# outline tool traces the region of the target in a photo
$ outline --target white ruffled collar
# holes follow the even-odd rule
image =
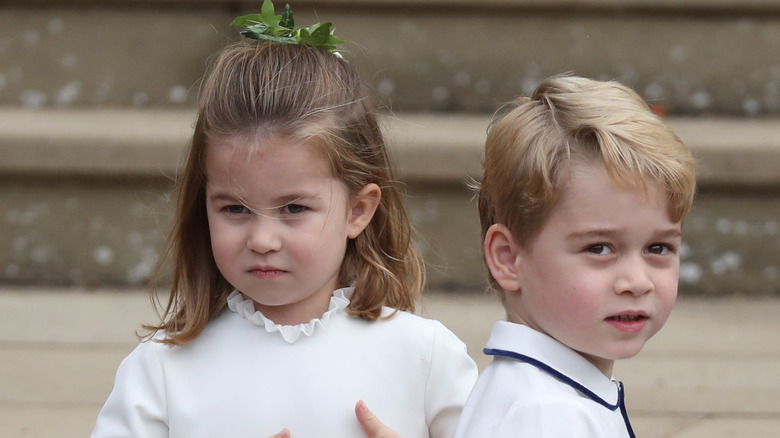
[[[258,326],[263,327],[268,333],[279,332],[285,342],[292,344],[303,334],[310,337],[314,332],[317,326],[325,327],[331,318],[340,311],[344,310],[350,303],[349,299],[354,289],[353,287],[346,287],[334,291],[333,295],[330,299],[328,310],[319,318],[315,318],[308,322],[295,325],[283,325],[277,324],[268,318],[259,311],[255,310],[254,303],[251,299],[246,299],[238,290],[234,290],[227,298],[227,304],[229,309]]]

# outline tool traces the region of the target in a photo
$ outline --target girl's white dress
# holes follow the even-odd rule
[[[439,322],[399,311],[391,318],[370,322],[351,316],[345,311],[352,289],[346,288],[335,291],[327,311],[319,318],[297,326],[280,326],[266,318],[238,291],[228,297],[228,308],[211,321],[196,340],[183,346],[170,347],[157,342],[141,342],[119,366],[114,388],[99,415],[92,437],[231,437],[269,437],[285,428],[290,429],[293,438],[355,438],[365,436],[354,414],[355,403],[362,398],[379,418],[406,438],[425,437],[453,437],[464,403],[477,377],[477,367],[467,354],[465,345]],[[390,315],[394,310],[385,308],[382,315]]]

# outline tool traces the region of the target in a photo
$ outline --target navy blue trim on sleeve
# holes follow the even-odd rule
[[[507,357],[528,363],[551,375],[566,384],[572,387],[592,400],[614,412],[619,408],[629,434],[630,438],[635,438],[635,434],[629,421],[624,401],[624,394],[622,382],[618,382],[618,401],[616,405],[612,405],[590,390],[586,387],[548,365],[531,357],[514,352],[505,350],[485,348],[483,352],[488,355]]]

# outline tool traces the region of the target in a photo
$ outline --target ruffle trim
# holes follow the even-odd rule
[[[291,344],[297,341],[302,334],[310,338],[318,327],[325,327],[328,323],[330,319],[340,311],[346,309],[350,302],[349,300],[354,288],[348,287],[340,289],[334,291],[333,295],[330,299],[328,310],[319,318],[313,319],[307,323],[295,325],[283,325],[277,324],[268,318],[259,311],[255,310],[253,301],[245,298],[238,290],[234,290],[227,298],[227,304],[229,309],[256,325],[264,328],[269,333],[279,332],[284,341]]]

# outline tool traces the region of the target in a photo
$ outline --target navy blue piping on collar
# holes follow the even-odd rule
[[[624,391],[623,383],[620,381],[618,382],[619,388],[619,399],[620,409],[623,419],[630,437],[631,438],[635,438],[635,434],[629,420],[625,404]]]
[[[514,352],[505,350],[485,348],[483,352],[487,355],[501,356],[516,359],[530,364],[551,375],[566,384],[572,387],[599,404],[613,411],[619,408],[630,438],[636,438],[629,420],[625,406],[623,386],[622,382],[618,382],[618,401],[616,405],[612,405],[584,386],[546,364],[533,358]]]

